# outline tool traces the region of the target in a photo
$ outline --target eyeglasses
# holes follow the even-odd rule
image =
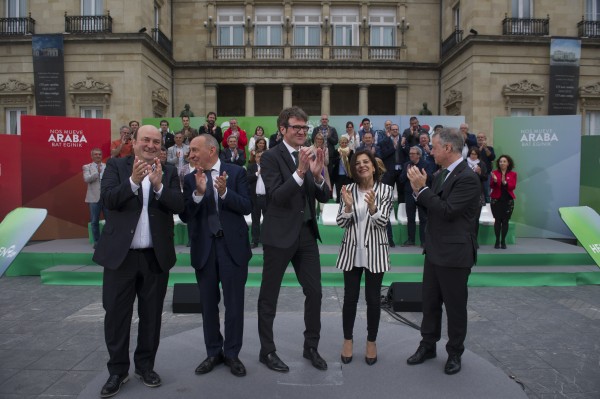
[[[305,125],[288,125],[287,127],[293,129],[294,133],[299,133],[300,131],[301,130],[305,132],[306,134],[309,130],[309,126]]]

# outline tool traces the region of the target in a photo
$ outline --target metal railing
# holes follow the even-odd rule
[[[462,41],[463,35],[463,30],[456,29],[453,33],[452,33],[442,42],[441,49],[441,55],[442,57],[448,53],[455,46]]]
[[[549,15],[544,19],[516,18],[511,18],[505,17],[502,23],[502,34],[505,35],[534,36],[549,36]]]
[[[291,59],[314,60],[323,59],[323,47],[293,46],[295,47],[291,47]]]
[[[155,42],[160,46],[170,55],[172,55],[172,43],[170,39],[158,28],[152,28],[151,33],[152,31],[152,37]]]
[[[214,59],[224,60],[241,59],[245,59],[245,48],[242,46],[219,46],[214,48],[213,55]]]
[[[400,47],[369,47],[369,60],[400,60]]]
[[[102,16],[69,16],[65,15],[65,32],[75,34],[105,33],[112,33],[112,19],[110,15]]]
[[[361,60],[361,47],[355,46],[347,46],[341,47],[331,47],[330,59],[347,60]]]
[[[252,59],[284,59],[284,51],[283,47],[279,46],[253,46],[252,49]]]
[[[584,19],[577,24],[578,30],[578,37],[600,38],[600,21],[588,21]]]
[[[0,18],[0,35],[21,35],[34,34],[35,20],[30,17],[10,18]]]

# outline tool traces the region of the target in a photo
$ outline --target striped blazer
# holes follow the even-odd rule
[[[389,245],[386,227],[389,220],[389,216],[392,208],[393,190],[391,186],[380,183],[375,183],[374,188],[376,195],[376,206],[381,212],[376,219],[370,216],[366,217],[365,234],[366,240],[365,244],[367,253],[367,268],[370,272],[377,273],[381,273],[390,270],[389,249]],[[344,210],[345,204],[341,198],[336,220],[337,224],[345,230],[341,245],[336,267],[342,270],[347,271],[351,270],[354,266],[357,242],[357,225],[356,221],[358,216],[355,205],[353,208],[353,215],[349,218],[344,216]],[[358,185],[354,183],[346,187],[351,190],[353,201],[356,201],[358,197]]]

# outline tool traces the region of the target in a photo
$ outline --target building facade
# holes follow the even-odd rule
[[[221,115],[249,116],[276,115],[284,106],[299,105],[312,115],[396,115],[418,114],[425,102],[434,115],[464,115],[473,131],[483,131],[493,138],[493,119],[498,116],[547,115],[551,38],[556,36],[581,38],[578,112],[582,118],[582,134],[600,134],[600,0],[426,0],[355,2],[347,0],[314,1],[230,0],[2,0],[0,27],[0,132],[18,133],[18,116],[36,113],[31,40],[33,34],[63,34],[67,116],[102,117],[111,119],[115,137],[120,126],[135,118],[177,116],[187,103],[197,117],[214,110]]]

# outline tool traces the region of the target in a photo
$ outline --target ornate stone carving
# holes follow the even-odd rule
[[[152,91],[152,98],[153,112],[156,117],[162,117],[166,115],[169,106],[168,91],[162,87]]]
[[[95,80],[91,77],[86,77],[85,79],[69,84],[69,94],[72,104],[73,109],[78,105],[93,106],[93,105],[106,107],[107,111],[110,107],[110,103],[112,92],[111,84]]]
[[[541,110],[546,92],[543,86],[524,79],[524,80],[503,86],[502,93],[505,103],[505,107],[510,116],[511,108],[530,108],[532,109],[537,108]]]
[[[5,83],[0,83],[0,93],[4,94],[5,93],[17,93],[21,94],[26,93],[33,93],[33,85],[19,81],[15,79],[10,79]]]
[[[449,93],[443,106],[446,110],[447,115],[461,115],[462,99],[462,91],[451,89]]]
[[[579,94],[580,104],[583,111],[587,109],[596,110],[600,109],[600,81],[593,84],[587,85],[579,88]]]
[[[22,82],[16,79],[9,79],[8,81],[0,84],[0,105],[6,106],[27,107],[29,112],[31,112],[33,108],[33,100],[34,96],[33,85],[28,83]]]

